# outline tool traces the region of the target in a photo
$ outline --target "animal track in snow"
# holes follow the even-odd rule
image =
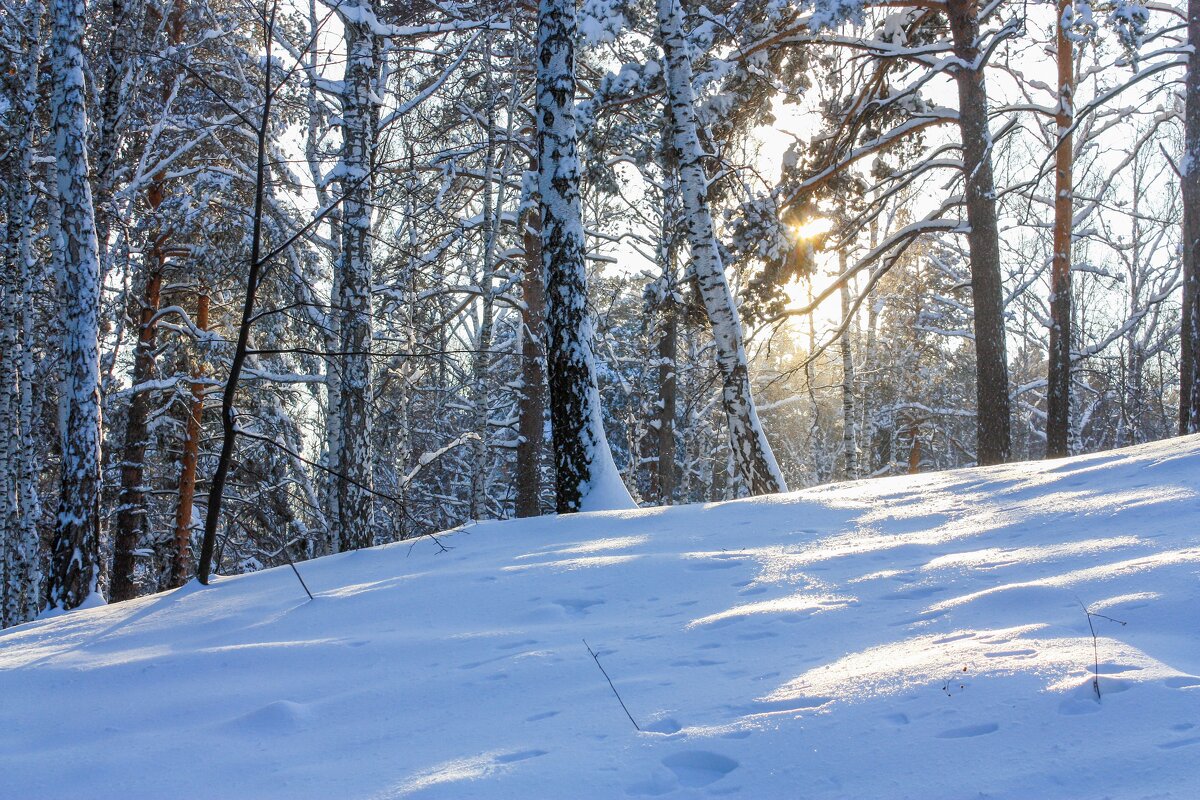
[[[740,555],[713,555],[711,556],[685,556],[686,568],[693,571],[725,570],[740,566],[746,562],[745,557]]]
[[[722,662],[706,659],[681,659],[670,662],[670,666],[675,667],[706,667],[719,665],[726,662]]]
[[[1188,689],[1200,687],[1200,677],[1187,675],[1179,675],[1165,678],[1162,683],[1169,688],[1180,689]]]
[[[590,607],[604,604],[605,600],[599,599],[573,598],[563,599],[554,600],[553,603],[563,608],[569,615],[580,617],[588,615]]]
[[[499,755],[494,757],[495,763],[505,764],[512,763],[537,757],[547,754],[548,751],[537,749],[518,751]]]
[[[1030,648],[1021,648],[1023,649],[988,651],[984,653],[984,657],[993,658],[1018,657],[1024,657],[1036,655],[1037,651]]]
[[[498,645],[496,649],[503,650],[509,650],[524,646],[533,645],[538,644],[537,640],[531,639],[526,639],[524,640]]]
[[[948,591],[948,587],[942,586],[918,586],[913,588],[885,594],[881,596],[881,599],[890,600],[899,600],[922,599],[932,595]]]
[[[714,752],[696,750],[694,751],[685,751],[665,757],[661,762],[674,774],[680,785],[690,788],[697,788],[709,785],[723,778],[741,765],[736,760]]]
[[[1164,743],[1159,745],[1159,749],[1174,749],[1191,745],[1200,744],[1200,736],[1196,736]]]
[[[752,716],[770,716],[804,712],[819,708],[833,701],[833,697],[819,696],[805,696],[776,700],[761,700],[750,706],[733,708],[733,710]]]
[[[671,717],[662,717],[645,726],[643,730],[649,732],[670,735],[678,732],[683,729],[679,722]]]
[[[999,730],[999,725],[995,723],[985,723],[946,730],[940,733],[936,734],[937,738],[949,739],[960,738],[971,738],[990,734]]]

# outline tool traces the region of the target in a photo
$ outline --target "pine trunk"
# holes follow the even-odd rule
[[[678,403],[677,361],[678,353],[678,308],[673,296],[675,289],[672,281],[668,286],[668,294],[660,310],[662,315],[657,345],[659,398],[658,409],[656,478],[658,502],[663,505],[673,504],[676,481],[675,459],[676,455],[675,425]]]
[[[186,583],[193,573],[191,538],[200,439],[202,434],[203,398],[204,390],[201,381],[204,375],[203,361],[198,358],[192,370],[191,401],[183,446],[171,570],[168,585],[172,589]],[[209,325],[209,296],[202,292],[197,299],[196,327],[205,332]]]
[[[155,369],[156,329],[155,316],[159,310],[164,258],[157,246],[149,257],[154,262],[147,277],[141,305],[138,336],[131,379],[133,386],[127,413],[125,437],[120,466],[120,488],[114,539],[114,553],[111,577],[110,600],[115,603],[137,597],[137,586],[134,580],[135,552],[145,532],[147,509],[143,484],[148,433],[147,426],[150,410],[150,391],[138,388],[153,378]],[[152,197],[161,198],[152,188]],[[150,205],[157,206],[153,198]]]
[[[517,517],[531,517],[541,515],[542,453],[544,445],[545,391],[545,355],[542,344],[542,333],[545,320],[545,295],[541,265],[541,242],[540,219],[535,211],[527,215],[523,231],[525,269],[522,291],[524,306],[522,313],[522,374],[518,429],[519,439],[516,451],[516,493],[515,512]]]
[[[1070,0],[1061,0],[1058,7],[1057,48],[1059,107],[1056,117],[1058,136],[1056,155],[1053,247],[1051,277],[1047,402],[1046,456],[1050,458],[1069,456],[1069,437],[1071,354],[1070,344],[1071,322],[1071,277],[1073,216],[1072,137],[1069,131],[1073,121],[1073,102],[1074,88],[1072,43],[1062,25],[1063,14],[1070,6]]]
[[[842,387],[843,413],[843,477],[847,480],[855,480],[858,476],[857,416],[855,390],[855,373],[850,325],[850,296],[849,287],[843,282],[840,292],[842,318],[845,328],[840,339],[840,345],[843,374]],[[846,256],[844,250],[840,255],[839,272],[844,274],[846,270]]]
[[[954,72],[959,98],[959,123],[961,134],[966,206],[969,231],[967,236],[971,267],[977,377],[976,381],[977,463],[984,466],[1009,461],[1011,450],[1010,411],[1005,332],[1004,307],[995,188],[992,169],[992,141],[988,124],[988,104],[979,41],[978,7],[975,0],[948,0],[947,9],[954,49],[959,65]]]
[[[537,129],[539,160],[539,187],[542,228],[542,259],[547,295],[547,352],[553,440],[556,464],[556,508],[562,513],[635,506],[617,471],[603,430],[600,401],[592,347],[592,325],[587,308],[588,297],[580,203],[575,108],[575,42],[577,31],[575,0],[540,0],[538,21],[537,90]]]
[[[1200,0],[1189,0],[1187,5],[1188,25],[1188,40],[1192,50],[1185,79],[1185,150],[1181,165],[1181,191],[1184,209],[1183,230],[1183,269],[1184,275],[1181,332],[1180,382],[1180,434],[1200,433],[1200,365],[1200,65],[1197,61],[1200,51]]]

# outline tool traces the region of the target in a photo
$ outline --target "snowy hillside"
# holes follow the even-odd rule
[[[26,625],[0,635],[0,798],[614,798],[628,796],[784,798],[1195,798],[1200,787],[1200,437],[1070,460],[843,484],[754,501],[489,524],[443,537],[447,553],[428,540],[345,554],[299,565],[317,600],[309,601],[289,568],[245,576]],[[582,640],[592,646],[642,732],[635,730]]]

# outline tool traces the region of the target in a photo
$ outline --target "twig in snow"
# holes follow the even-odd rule
[[[597,654],[591,649],[586,640],[582,640],[589,653],[595,661],[598,667],[608,682],[614,694],[617,698],[627,716],[638,731],[640,732],[641,728],[632,716],[616,689],[611,679],[601,664]]]
[[[1098,639],[1092,620],[1093,617],[1099,617],[1119,624],[1123,626],[1127,623],[1105,615],[1093,612],[1085,606],[1080,598],[1076,597],[1077,601],[1087,617],[1090,631],[1093,639],[1094,659],[1094,668],[1092,686],[1099,702],[1101,695],[1099,680]]]
[[[289,553],[287,552],[287,548],[286,544],[282,551],[282,552],[309,598],[311,600],[315,599],[311,592],[304,581]]]

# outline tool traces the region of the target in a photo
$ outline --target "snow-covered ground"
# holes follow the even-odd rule
[[[33,623],[0,635],[0,798],[23,798],[615,798],[632,796],[783,798],[1197,798],[1200,786],[1200,437],[1073,459],[843,484],[753,501],[488,524],[443,537],[448,553],[426,540],[340,555],[299,565],[317,600],[309,601],[289,568],[283,568]],[[594,649],[642,732],[635,730],[582,640]]]

